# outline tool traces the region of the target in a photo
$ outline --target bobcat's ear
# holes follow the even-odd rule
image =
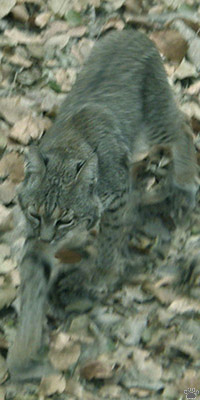
[[[84,183],[86,186],[91,188],[95,186],[97,181],[98,173],[98,159],[96,153],[93,153],[91,157],[83,163],[83,164],[81,168],[78,173],[77,178],[78,181]]]
[[[46,169],[45,164],[44,158],[43,158],[41,153],[37,146],[31,145],[27,151],[25,151],[25,174],[39,174],[42,178],[44,174]]]

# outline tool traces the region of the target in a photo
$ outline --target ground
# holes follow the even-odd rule
[[[7,350],[15,334],[18,314],[19,256],[24,240],[19,208],[17,204],[16,187],[23,179],[23,151],[33,141],[39,139],[51,124],[63,99],[70,90],[83,63],[97,39],[112,30],[139,29],[147,33],[155,42],[162,55],[168,75],[180,108],[186,113],[191,124],[198,163],[200,159],[200,83],[199,79],[200,63],[200,9],[197,0],[163,0],[150,2],[143,0],[79,0],[68,1],[58,0],[1,0],[0,11],[0,180],[0,335],[0,400],[42,400],[50,397],[55,400],[152,399],[179,399],[200,397],[200,252],[200,196],[197,192],[196,207],[185,215],[176,215],[166,201],[161,205],[149,205],[140,210],[139,218],[129,239],[128,277],[116,291],[83,313],[84,305],[79,305],[79,313],[71,313],[64,319],[53,318],[49,310],[47,330],[50,336],[49,359],[59,373],[42,379],[39,383],[17,384],[10,382],[6,361]],[[156,151],[152,154],[144,155],[135,173],[139,183],[150,193],[170,172],[170,155],[164,151]]]

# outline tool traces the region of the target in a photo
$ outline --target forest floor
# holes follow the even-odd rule
[[[48,315],[48,326],[50,341],[49,359],[60,373],[43,378],[39,383],[16,384],[10,380],[6,364],[7,351],[16,331],[18,308],[18,290],[20,282],[18,267],[19,255],[25,241],[20,224],[20,211],[17,204],[16,187],[23,179],[23,151],[30,143],[39,139],[52,123],[59,106],[71,88],[82,65],[97,40],[111,30],[138,29],[147,33],[156,44],[162,55],[168,76],[181,109],[186,113],[192,126],[198,162],[200,163],[200,8],[198,0],[151,0],[71,0],[0,0],[0,229],[0,400],[28,400],[52,398],[53,400],[170,399],[200,398],[200,196],[198,192],[195,210],[183,217],[178,219],[166,203],[144,208],[129,241],[129,251],[134,271],[122,285],[105,299],[84,312],[79,305],[79,312],[72,313],[63,320]],[[154,190],[160,179],[167,175],[171,164],[170,157],[164,152],[155,151],[151,154],[146,154],[139,167],[138,179],[147,191]]]

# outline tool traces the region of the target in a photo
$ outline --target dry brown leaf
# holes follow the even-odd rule
[[[70,38],[68,34],[69,33],[61,33],[63,34],[58,34],[48,39],[45,43],[45,47],[58,47],[60,50],[64,48],[67,44]]]
[[[198,301],[191,299],[182,297],[174,300],[169,307],[169,310],[179,314],[190,313],[200,313],[200,305]]]
[[[88,380],[97,379],[108,379],[112,377],[113,375],[113,371],[111,367],[108,363],[98,360],[94,361],[90,361],[85,364],[81,369],[81,375],[84,379]]]
[[[124,5],[126,8],[127,12],[130,12],[132,14],[139,14],[141,13],[143,8],[142,3],[142,1],[140,0],[125,0]]]
[[[54,339],[51,344],[51,348],[49,354],[49,358],[52,364],[55,368],[57,370],[61,371],[65,371],[77,362],[79,358],[80,354],[81,348],[79,343],[73,341],[69,335],[62,333],[58,333],[60,334],[55,335]]]
[[[105,384],[99,391],[99,393],[103,398],[108,399],[117,399],[121,400],[123,397],[122,389],[119,385],[115,384]]]
[[[5,259],[10,257],[10,246],[6,245],[8,244],[3,243],[1,244],[0,245],[0,263],[2,263]]]
[[[150,358],[150,354],[146,350],[142,350],[138,348],[135,348],[133,354],[134,352],[133,356],[134,362],[135,362],[140,373],[142,373],[144,377],[148,377],[149,380],[154,380],[158,381],[161,379],[162,375],[162,367],[152,359]]]
[[[48,6],[52,9],[53,13],[60,16],[61,17],[63,17],[66,13],[72,9],[73,5],[73,1],[71,0],[64,0],[66,1],[60,0],[48,0]]]
[[[0,384],[4,382],[7,379],[8,375],[6,363],[5,359],[1,356],[3,355],[0,355]]]
[[[112,28],[114,28],[120,31],[124,29],[125,23],[118,17],[112,17],[103,25],[102,30],[102,32],[104,32]]]
[[[43,32],[42,37],[44,42],[59,33],[67,33],[69,29],[69,26],[67,22],[65,21],[56,20],[50,23],[48,28]]]
[[[2,179],[8,178],[14,183],[20,183],[24,178],[24,158],[16,152],[11,152],[7,154],[0,160],[0,178],[4,178]]]
[[[13,215],[12,210],[8,209],[4,206],[0,204],[0,231],[6,231],[12,228],[13,226]]]
[[[10,39],[13,45],[21,44],[25,44],[42,43],[42,40],[40,35],[38,34],[31,34],[24,31],[20,30],[16,28],[11,28],[13,29],[6,29],[4,33],[4,35]]]
[[[6,394],[6,390],[5,387],[1,387],[0,385],[0,400],[5,400],[6,396],[5,398]]]
[[[14,270],[10,271],[9,275],[8,273],[9,281],[11,282],[12,286],[16,288],[17,287],[20,285],[20,278],[19,271],[16,267]]]
[[[188,334],[180,332],[176,338],[169,339],[167,342],[166,351],[171,350],[169,351],[177,350],[181,352],[195,360],[199,360],[200,353],[198,349],[195,345],[193,334]]]
[[[185,89],[185,92],[191,95],[200,95],[200,80],[197,80],[196,82],[189,86],[189,88]]]
[[[72,395],[81,400],[84,398],[84,390],[82,385],[77,380],[73,379],[67,379],[66,384],[65,392],[68,394]]]
[[[10,123],[12,124],[24,117],[31,114],[28,107],[30,105],[26,105],[24,101],[24,99],[19,96],[15,96],[17,97],[1,98],[0,99],[0,115]]]
[[[55,77],[57,82],[60,86],[62,91],[65,92],[67,92],[71,90],[72,86],[75,82],[76,78],[76,70],[72,68],[64,69],[60,68],[58,69],[57,69]]]
[[[156,5],[155,5],[150,8],[148,12],[148,14],[162,14],[164,10],[164,6],[160,4]],[[130,1],[132,0],[128,0]]]
[[[12,180],[7,179],[1,184],[0,185],[0,202],[1,202],[5,205],[7,205],[11,203],[14,199],[16,195],[16,184],[11,181]]]
[[[25,68],[30,68],[32,65],[32,61],[29,60],[23,57],[18,54],[15,54],[13,55],[9,57],[8,56],[8,61],[13,64],[16,65],[18,65]]]
[[[13,301],[16,298],[17,292],[16,288],[15,288],[12,286],[8,287],[1,287],[0,290],[0,309],[1,311],[4,307],[8,307]]]
[[[186,54],[188,46],[186,40],[182,37],[180,33],[174,30],[165,30],[163,31],[158,31],[151,33],[150,37],[154,42],[158,48],[161,53],[169,60],[175,62],[181,62],[181,61]]]
[[[178,79],[181,80],[190,77],[198,77],[198,74],[194,65],[189,62],[185,59],[183,59],[181,63],[175,71],[174,75],[174,79]]]
[[[38,14],[35,19],[35,24],[41,28],[42,28],[48,24],[46,23],[48,23],[51,16],[51,13],[49,12],[45,12]]]
[[[107,0],[108,4],[109,2],[113,10],[116,10],[122,7],[123,4],[124,6],[125,0]]]
[[[56,258],[62,263],[76,263],[81,261],[82,257],[79,253],[68,249],[62,248],[60,249],[59,249],[55,255]]]
[[[70,28],[68,31],[69,38],[70,37],[76,37],[74,38],[78,37],[77,38],[84,36],[87,31],[87,27],[85,26],[77,26],[79,27]]]
[[[66,385],[66,381],[63,375],[61,374],[54,374],[56,375],[51,375],[47,377],[42,378],[39,388],[39,395],[42,396],[42,395],[46,397],[47,396],[51,396],[56,393],[60,394],[64,392],[65,390]]]
[[[15,19],[20,21],[21,22],[27,22],[29,19],[29,15],[27,10],[25,6],[26,5],[20,4],[16,5],[12,10],[12,14],[14,18]]]
[[[129,392],[130,392],[131,397],[134,396],[134,398],[140,398],[138,399],[146,398],[144,399],[149,398],[150,398],[151,392],[148,390],[136,388],[130,388]]]
[[[49,119],[47,118],[33,117],[30,115],[16,122],[10,132],[9,137],[14,140],[22,144],[26,145],[33,139],[38,139],[42,136],[43,132],[49,128],[51,124]]]
[[[167,305],[171,303],[173,299],[177,298],[176,297],[176,293],[173,289],[168,286],[169,287],[158,287],[155,282],[154,284],[147,282],[146,282],[143,286],[143,290],[144,290],[151,293],[158,299],[161,304],[165,304]]]
[[[15,5],[16,4],[16,0],[1,0],[0,7],[0,19],[1,19],[9,13]]]
[[[194,388],[199,389],[200,373],[199,369],[192,369],[192,367],[184,371],[184,375],[182,379],[179,382],[180,387],[181,387],[187,390],[187,388]]]
[[[192,102],[187,102],[183,103],[180,107],[183,112],[190,118],[194,118],[199,121],[200,121],[200,106],[197,102],[191,101]]]
[[[6,274],[10,272],[15,269],[17,265],[16,266],[16,262],[11,259],[7,259],[2,262],[1,261],[0,268],[0,274]]]
[[[82,64],[84,60],[88,57],[94,45],[94,41],[86,38],[82,38],[76,45],[73,45],[71,51],[73,56],[75,56],[80,64]]]

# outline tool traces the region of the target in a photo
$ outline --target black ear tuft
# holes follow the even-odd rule
[[[98,175],[98,159],[96,153],[92,153],[91,157],[88,160],[84,161],[80,168],[79,172],[77,177],[79,181],[83,183],[88,187],[94,186],[96,184]]]
[[[78,175],[85,163],[85,161],[79,161],[76,166],[76,175]]]

